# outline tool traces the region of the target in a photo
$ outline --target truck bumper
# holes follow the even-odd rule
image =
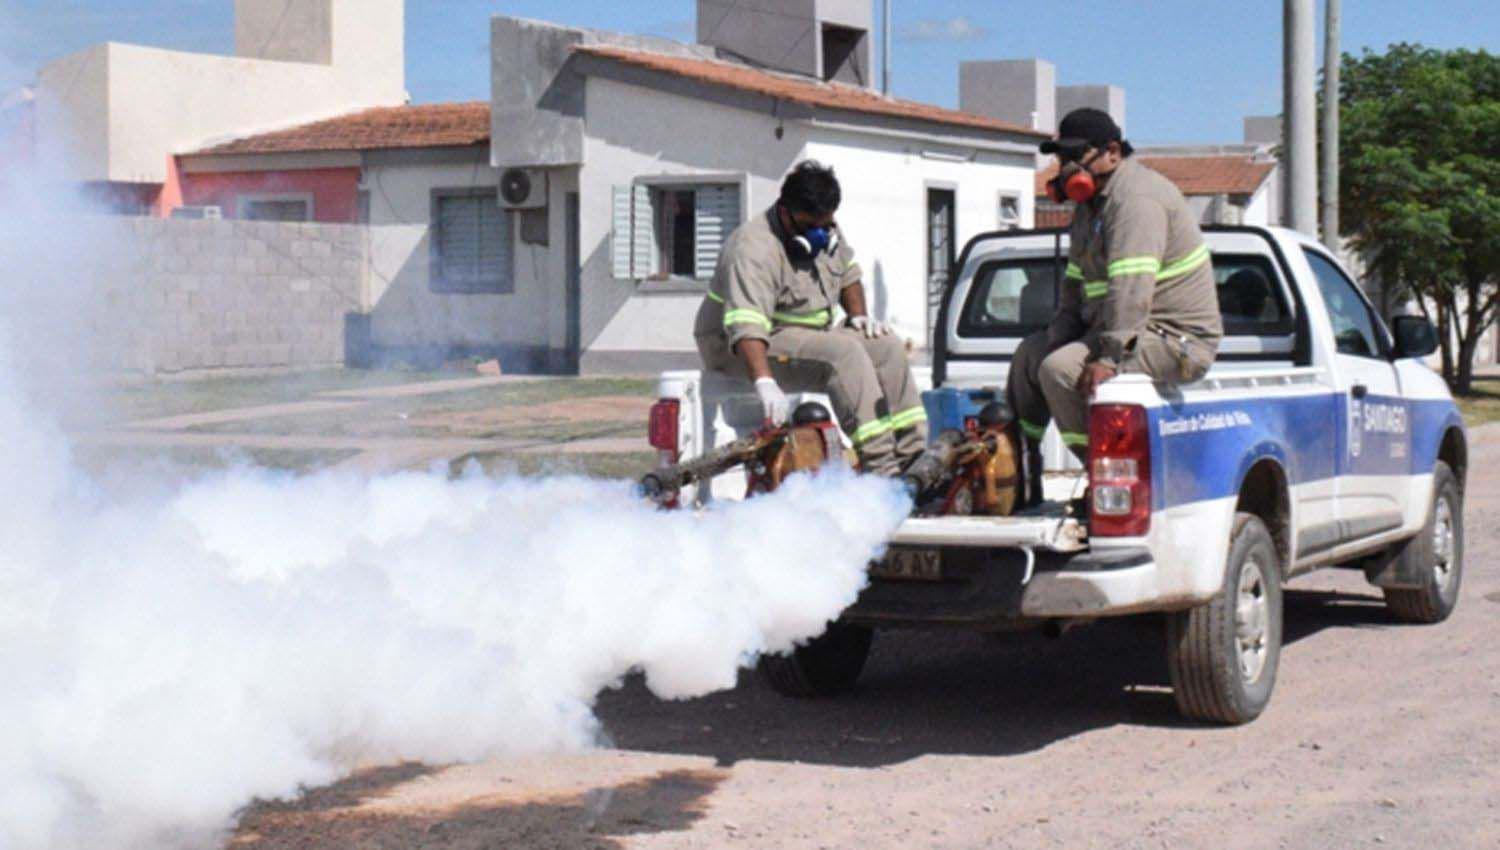
[[[981,629],[1002,629],[1046,619],[1110,616],[1176,607],[1161,595],[1156,565],[1145,547],[1095,552],[1070,553],[1036,552],[1027,581],[1028,556],[1018,549],[946,549],[942,551],[942,579],[935,581],[891,580],[872,572],[871,582],[855,604],[843,614],[843,621],[872,626],[948,626]]]

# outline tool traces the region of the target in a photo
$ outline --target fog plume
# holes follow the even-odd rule
[[[628,484],[575,478],[491,479],[480,474],[408,473],[371,478],[336,472],[297,476],[244,466],[189,478],[140,474],[103,486],[79,470],[55,414],[70,398],[68,375],[88,368],[89,327],[100,319],[87,268],[107,261],[115,228],[56,209],[49,190],[7,194],[0,208],[0,480],[7,501],[0,515],[0,849],[214,847],[244,805],[335,780],[357,765],[408,760],[438,763],[596,746],[601,730],[590,708],[597,693],[636,669],[662,698],[684,698],[730,687],[757,652],[784,650],[822,631],[864,584],[866,564],[908,510],[905,498],[886,482],[839,473],[791,481],[776,495],[695,515],[657,512],[634,497]]]

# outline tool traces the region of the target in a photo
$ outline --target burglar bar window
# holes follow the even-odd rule
[[[429,288],[434,292],[453,294],[511,294],[514,290],[511,241],[513,232],[510,213],[499,205],[497,191],[492,188],[487,190],[437,190],[433,193]]]
[[[739,185],[730,183],[663,185],[640,184],[615,188],[613,211],[614,232],[612,242],[614,276],[621,279],[706,282],[714,273],[724,242],[740,221]]]

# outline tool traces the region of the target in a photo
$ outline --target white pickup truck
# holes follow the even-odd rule
[[[1421,360],[1435,349],[1435,331],[1420,317],[1399,317],[1390,332],[1351,277],[1322,246],[1291,230],[1207,228],[1226,331],[1214,368],[1198,383],[1172,387],[1125,375],[1101,385],[1091,409],[1090,476],[1048,435],[1044,503],[1009,516],[912,517],[901,526],[863,594],[822,637],[788,655],[762,659],[761,671],[781,691],[802,696],[852,689],[869,651],[872,629],[941,626],[994,631],[1165,611],[1167,654],[1177,705],[1189,717],[1227,723],[1247,723],[1265,708],[1274,686],[1282,634],[1282,585],[1318,567],[1361,568],[1399,620],[1431,623],[1446,619],[1457,601],[1463,561],[1463,496],[1468,451],[1463,423],[1444,383]],[[926,403],[934,436],[1003,394],[1010,360],[1021,339],[1051,320],[1067,249],[1066,233],[1033,231],[984,234],[967,244],[941,308]],[[678,371],[662,374],[651,439],[668,463],[751,433],[760,423],[760,405],[748,383],[712,373]],[[698,502],[743,496],[744,479],[726,475],[684,496]],[[1068,507],[1091,484],[1095,502],[1080,516]],[[1097,494],[1111,491],[1106,515]]]

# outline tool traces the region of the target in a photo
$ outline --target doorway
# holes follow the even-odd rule
[[[928,187],[927,192],[926,219],[927,239],[927,346],[930,351],[934,346],[939,311],[956,258],[955,250],[956,226],[956,193],[954,189]]]

